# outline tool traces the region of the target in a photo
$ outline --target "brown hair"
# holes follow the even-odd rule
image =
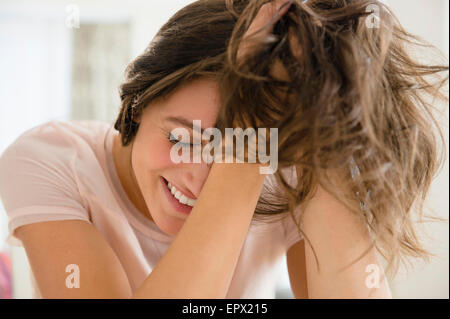
[[[122,144],[126,146],[135,138],[139,124],[132,121],[133,105],[134,100],[135,113],[137,117],[148,104],[160,98],[166,98],[183,84],[196,78],[203,77],[218,79],[220,72],[223,68],[224,56],[229,39],[237,19],[233,14],[228,11],[224,0],[199,0],[183,8],[177,12],[162,26],[144,52],[133,60],[127,67],[125,74],[125,81],[121,85],[119,90],[122,106],[113,127],[121,133]],[[236,1],[242,7],[249,1]]]
[[[254,216],[262,220],[288,212],[299,226],[299,230],[309,242],[300,226],[303,209],[319,184],[365,222],[373,238],[373,244],[388,262],[388,271],[394,272],[410,256],[428,259],[432,254],[423,247],[415,226],[425,218],[423,207],[430,185],[445,159],[444,136],[434,113],[436,100],[449,101],[442,91],[449,75],[441,76],[441,72],[448,71],[448,65],[421,63],[411,57],[412,47],[432,47],[405,31],[390,10],[379,1],[357,0],[323,0],[295,1],[285,16],[275,25],[272,36],[257,42],[253,50],[237,63],[236,58],[243,34],[262,5],[268,1],[199,0],[181,9],[162,27],[147,49],[128,66],[125,83],[120,86],[122,106],[114,127],[120,131],[123,145],[130,143],[137,132],[138,124],[132,121],[132,101],[137,96],[135,107],[137,114],[154,99],[166,97],[180,85],[196,77],[207,76],[219,80],[222,102],[217,127],[267,127],[279,129],[279,169],[274,175],[278,185],[260,198]],[[367,25],[370,5],[377,5],[379,23],[375,28]],[[286,71],[287,79],[275,78],[269,70],[280,60]],[[284,173],[287,168],[294,168],[295,184]]]

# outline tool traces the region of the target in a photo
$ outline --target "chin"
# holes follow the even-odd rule
[[[164,212],[163,211],[164,220],[159,219],[158,223],[155,219],[155,223],[160,230],[166,234],[170,236],[175,236],[180,230],[184,222],[184,220],[179,219],[168,214]]]

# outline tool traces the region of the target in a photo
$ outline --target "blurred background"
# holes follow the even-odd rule
[[[60,0],[0,0],[0,72],[4,75],[0,77],[0,153],[24,131],[50,120],[93,119],[111,123],[115,118],[120,106],[118,90],[126,65],[144,50],[158,30],[175,12],[193,1],[185,0],[143,1],[81,0],[70,1]],[[449,298],[449,223],[434,223],[425,225],[427,247],[438,256],[429,264],[416,264],[413,272],[403,271],[390,283],[394,298]],[[387,4],[392,8],[406,29],[437,46],[448,58],[449,42],[449,0],[386,0]],[[4,241],[7,235],[7,220],[6,213],[0,204],[0,298],[31,298],[32,294],[29,265],[23,248],[9,247]],[[447,158],[446,165],[434,182],[427,203],[427,208],[441,217],[449,218],[449,175]],[[292,298],[287,271],[283,269],[279,276],[277,298]],[[445,116],[441,118],[446,134],[448,155],[448,107]]]

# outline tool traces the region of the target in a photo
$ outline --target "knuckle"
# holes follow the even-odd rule
[[[264,3],[266,4],[262,5],[259,12],[265,15],[271,15],[275,14],[276,10],[277,9],[275,4],[272,2],[268,2],[270,3]]]

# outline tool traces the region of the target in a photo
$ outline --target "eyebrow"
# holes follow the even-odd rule
[[[189,120],[183,117],[169,116],[165,118],[165,122],[166,121],[181,125],[192,130],[193,130],[193,121],[189,121]],[[199,133],[203,134],[203,132],[205,129],[201,127],[200,130],[202,131]]]

